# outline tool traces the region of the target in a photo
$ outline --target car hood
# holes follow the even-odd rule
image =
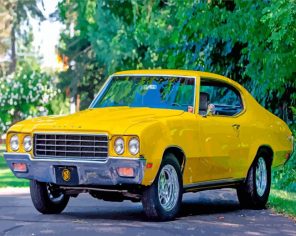
[[[125,134],[126,130],[133,125],[138,124],[142,122],[153,121],[167,117],[178,116],[184,113],[185,111],[177,110],[146,108],[115,107],[114,107],[110,108],[102,108],[88,109],[71,115],[63,116],[54,116],[40,117],[20,122],[13,126],[9,131],[22,132],[47,132],[45,131],[53,132],[102,132],[112,134]]]

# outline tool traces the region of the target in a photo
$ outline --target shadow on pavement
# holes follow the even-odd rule
[[[117,203],[103,202],[102,200],[98,200],[98,205],[94,205],[90,208],[91,207],[83,207],[67,208],[65,212],[61,214],[70,218],[91,219],[119,220],[131,221],[149,221],[145,216],[141,203],[133,203],[126,201],[122,203]],[[195,194],[190,194],[190,198],[186,197],[187,193],[183,199],[183,200],[180,212],[178,218],[182,217],[225,213],[234,212],[240,210],[240,206],[236,198],[233,197],[233,195],[226,192],[225,197],[223,193],[215,196],[209,191],[204,198],[204,194],[197,193]]]

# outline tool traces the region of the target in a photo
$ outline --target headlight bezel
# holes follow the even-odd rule
[[[24,135],[23,142],[23,147],[26,152],[30,152],[31,151],[33,146],[32,137],[30,135],[26,135],[25,137]],[[29,140],[30,144],[29,148],[26,148],[26,143],[25,143],[27,138],[31,139]]]
[[[121,155],[124,154],[125,150],[125,140],[121,137],[117,137],[114,141],[114,151],[117,155]],[[117,142],[121,142],[122,150],[118,152],[117,147],[121,145]]]
[[[140,141],[138,137],[133,137],[129,139],[128,144],[128,150],[131,155],[135,156],[139,153],[140,149]],[[131,145],[137,145],[136,146],[136,150],[134,153],[131,149]],[[135,142],[132,144],[131,143],[131,142]]]
[[[20,139],[18,135],[17,134],[13,134],[13,136],[12,134],[9,140],[9,144],[12,151],[18,151],[20,147]],[[14,142],[16,141],[17,143],[17,145],[14,149],[13,140],[14,139],[17,139],[15,140],[14,141]]]

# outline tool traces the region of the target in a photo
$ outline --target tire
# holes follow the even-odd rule
[[[41,182],[39,182],[35,180],[31,180],[30,183],[30,189],[31,199],[35,208],[41,213],[44,214],[58,214],[62,212],[65,208],[67,205],[69,200],[69,196],[63,194],[63,193],[59,192],[55,192],[51,190],[52,186],[49,184]]]
[[[181,169],[179,163],[173,154],[169,153],[165,155],[160,167],[159,171],[152,185],[143,192],[142,201],[143,208],[146,215],[150,220],[161,221],[166,221],[174,219],[178,213],[181,206],[183,190],[183,185]],[[168,177],[173,182],[170,186],[166,183]]]
[[[237,190],[237,194],[240,204],[243,208],[256,209],[264,209],[268,200],[269,195],[270,191],[271,181],[271,159],[269,155],[266,151],[261,149],[258,152],[252,165],[249,170],[247,177],[245,181]],[[257,178],[258,181],[256,181],[256,171],[258,172],[258,176],[262,176]],[[260,166],[262,171],[263,175],[260,175]],[[265,173],[263,168],[264,164],[266,168]]]

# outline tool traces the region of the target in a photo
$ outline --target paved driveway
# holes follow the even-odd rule
[[[246,235],[296,235],[296,224],[290,219],[273,213],[269,210],[241,210],[236,197],[235,190],[225,189],[184,195],[182,210],[180,215],[175,221],[167,222],[148,222],[145,217],[140,203],[132,203],[128,201],[121,203],[116,203],[100,201],[93,198],[86,194],[83,194],[76,198],[71,199],[69,205],[63,213],[59,215],[41,215],[33,208],[29,194],[25,193],[13,195],[0,195],[0,235],[23,235],[27,236],[42,235],[67,235],[71,236],[78,235],[144,235],[155,236],[159,235],[163,236],[168,235]]]

